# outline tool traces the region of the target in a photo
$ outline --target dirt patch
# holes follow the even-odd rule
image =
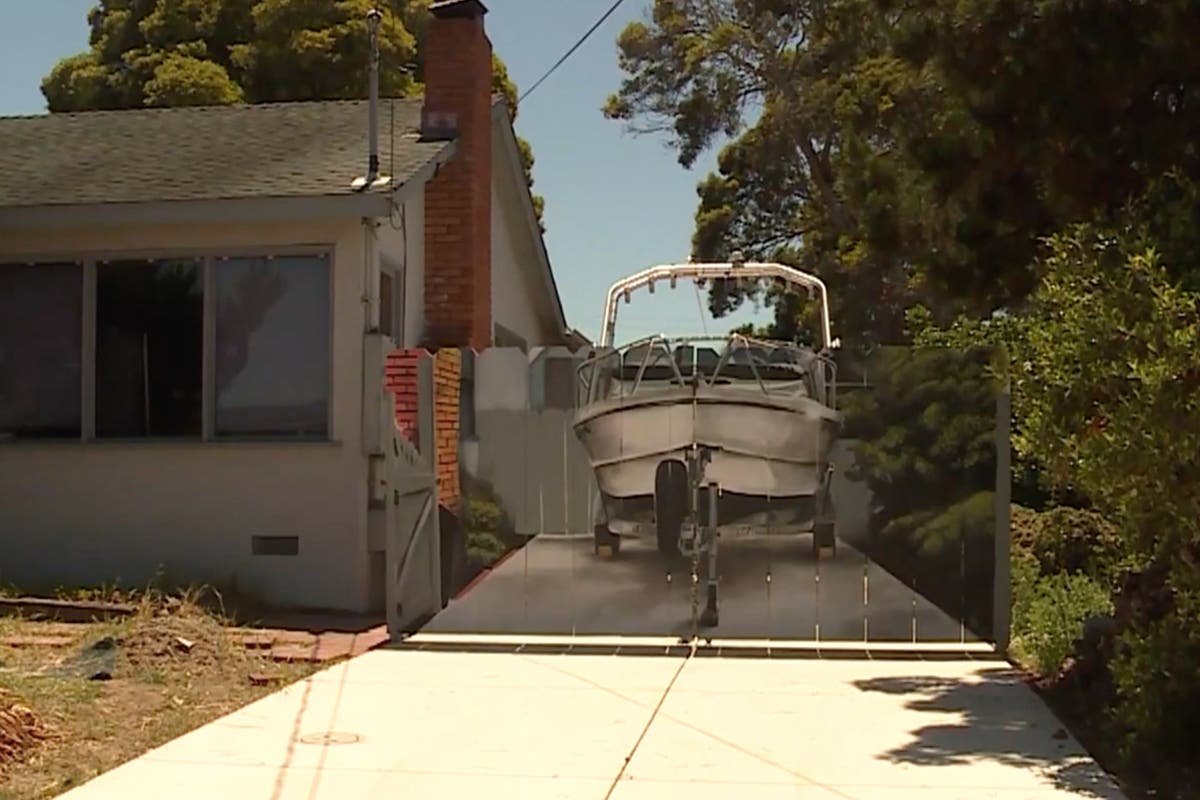
[[[186,599],[155,597],[136,600],[137,612],[125,618],[72,624],[0,617],[0,800],[38,800],[54,797],[165,742],[217,718],[329,664],[279,663],[269,649],[244,646],[245,632],[235,631],[220,617]]]
[[[53,732],[38,716],[32,709],[16,701],[14,696],[0,689],[0,777],[9,766],[21,760],[28,752],[53,737]]]
[[[218,620],[206,614],[185,612],[171,609],[162,609],[151,615],[145,615],[115,640],[129,663],[135,666],[151,666],[165,662],[186,664],[194,668],[211,667],[222,663],[239,653],[236,642],[227,634]]]

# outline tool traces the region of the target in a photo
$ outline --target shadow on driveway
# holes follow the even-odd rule
[[[1091,759],[1081,745],[1066,731],[1033,691],[1023,687],[1023,701],[1014,702],[1014,684],[1023,684],[1020,674],[1010,668],[993,668],[977,671],[978,681],[919,677],[888,677],[853,681],[853,685],[862,691],[907,696],[906,707],[912,710],[960,715],[956,723],[939,722],[915,729],[910,743],[885,752],[879,756],[895,763],[928,766],[965,765],[985,759],[1009,766],[1038,770],[1052,779],[1057,787],[1083,797],[1118,800],[1125,797],[1110,777]]]

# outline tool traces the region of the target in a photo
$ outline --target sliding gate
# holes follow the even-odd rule
[[[816,549],[812,532],[770,530],[769,524],[721,531],[715,567],[710,574],[708,554],[662,553],[652,524],[629,536],[603,529],[603,510],[592,468],[573,430],[580,369],[591,353],[548,348],[527,354],[515,348],[451,354],[460,365],[458,381],[442,381],[425,401],[439,407],[439,447],[454,447],[460,479],[454,504],[463,529],[447,605],[421,632],[452,635],[661,636],[786,642],[1008,645],[1009,408],[1003,383],[997,379],[993,353],[885,347],[858,357],[837,356],[837,394],[845,425],[832,453],[835,546]],[[704,616],[710,575],[717,589],[717,624],[706,626]]]

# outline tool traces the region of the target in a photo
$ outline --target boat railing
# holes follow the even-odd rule
[[[640,388],[651,365],[651,355],[660,352],[666,355],[665,363],[671,366],[671,380],[681,385],[686,384],[686,378],[676,363],[667,337],[656,335],[637,340],[619,348],[608,348],[596,353],[577,368],[584,403],[614,396],[612,388],[618,388],[617,397],[629,396]],[[629,366],[626,362],[629,353],[643,347],[647,350],[636,367],[630,391],[624,391],[627,382],[622,380],[625,369]]]
[[[836,364],[828,352],[816,352],[796,343],[759,339],[739,334],[720,336],[667,337],[662,335],[648,336],[618,348],[603,348],[578,367],[579,401],[584,403],[626,397],[653,387],[690,385],[699,380],[705,385],[749,385],[768,395],[808,396],[831,408],[836,408]],[[715,348],[704,345],[722,345],[719,355]],[[710,355],[706,363],[702,356],[705,352]]]

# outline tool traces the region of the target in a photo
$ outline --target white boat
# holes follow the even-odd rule
[[[706,519],[706,526],[725,533],[812,533],[816,551],[835,546],[832,500],[830,496],[831,452],[843,422],[836,408],[836,367],[831,355],[838,343],[831,338],[826,287],[819,278],[781,264],[733,261],[726,263],[660,265],[616,282],[608,292],[600,341],[595,355],[579,368],[583,395],[573,425],[590,460],[602,500],[595,532],[597,548],[618,549],[622,538],[654,536],[660,551],[670,556],[689,544],[683,530],[694,509],[714,509],[708,494],[716,492],[716,525]],[[821,319],[816,348],[789,342],[759,340],[737,334],[720,337],[651,337],[614,347],[616,316],[620,301],[629,302],[633,291],[688,279],[701,284],[720,278],[757,281],[771,278],[807,292],[819,305]]]

